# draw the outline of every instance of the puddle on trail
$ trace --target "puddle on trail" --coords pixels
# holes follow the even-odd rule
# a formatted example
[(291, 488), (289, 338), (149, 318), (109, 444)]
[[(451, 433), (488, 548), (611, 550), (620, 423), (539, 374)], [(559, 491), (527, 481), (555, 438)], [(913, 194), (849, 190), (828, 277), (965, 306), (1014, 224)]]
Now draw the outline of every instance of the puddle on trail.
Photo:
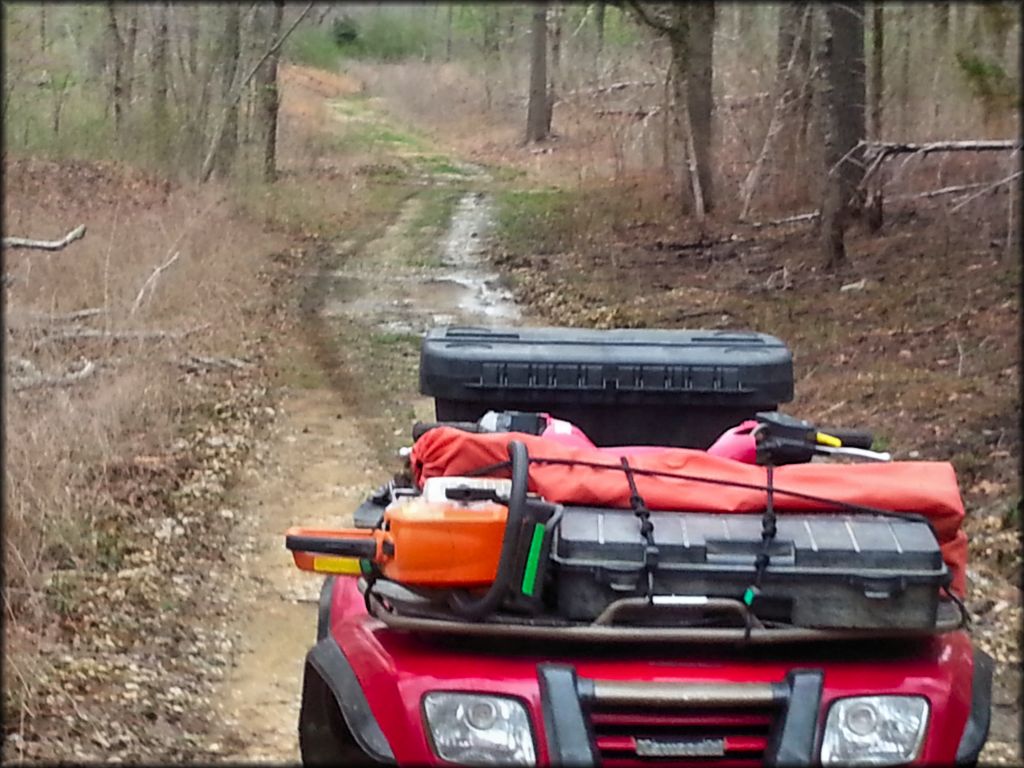
[(420, 267), (404, 264), (393, 257), (409, 234), (402, 224), (412, 218), (405, 211), (380, 239), (366, 247), (360, 259), (348, 268), (322, 275), (332, 283), (322, 314), (325, 318), (347, 317), (370, 323), (383, 330), (391, 332), (422, 334), (431, 326), (441, 324), (474, 324), (479, 325), (512, 324), (520, 320), (521, 314), (509, 290), (503, 286), (500, 275), (487, 266), (485, 252), (493, 221), (493, 199), (481, 193), (468, 193), (460, 199), (454, 210), (449, 228), (440, 242), (440, 267)]

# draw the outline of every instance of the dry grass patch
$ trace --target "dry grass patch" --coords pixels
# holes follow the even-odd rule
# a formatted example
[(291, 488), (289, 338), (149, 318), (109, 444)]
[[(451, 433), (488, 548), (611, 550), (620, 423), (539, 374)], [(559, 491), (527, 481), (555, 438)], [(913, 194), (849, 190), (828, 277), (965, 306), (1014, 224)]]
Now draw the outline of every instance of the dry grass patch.
[[(121, 565), (120, 525), (126, 508), (140, 520), (168, 513), (150, 482), (117, 480), (127, 474), (152, 472), (152, 457), (173, 455), (171, 445), (206, 395), (207, 383), (182, 365), (190, 356), (255, 360), (259, 353), (254, 341), (266, 331), (267, 287), (260, 274), (269, 254), (283, 242), (236, 213), (222, 189), (179, 187), (111, 163), (57, 162), (20, 158), (5, 162), (4, 233), (43, 238), (57, 237), (81, 223), (88, 227), (85, 237), (61, 252), (5, 251), (6, 302), (4, 607), (8, 645), (5, 662), (16, 686), (8, 687), (8, 703), (31, 700), (31, 687), (41, 679), (35, 655), (71, 611), (78, 597), (61, 589), (56, 574), (117, 570)], [(95, 366), (93, 375), (65, 386), (18, 388), (34, 374), (57, 376), (80, 368), (86, 360)]]

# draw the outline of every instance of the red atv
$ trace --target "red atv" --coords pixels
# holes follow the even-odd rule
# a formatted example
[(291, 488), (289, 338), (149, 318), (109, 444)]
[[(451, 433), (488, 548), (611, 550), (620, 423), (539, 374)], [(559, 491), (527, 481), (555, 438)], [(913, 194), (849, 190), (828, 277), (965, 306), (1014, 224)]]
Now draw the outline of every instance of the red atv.
[[(871, 459), (870, 436), (818, 428), (773, 412), (792, 396), (791, 357), (779, 340), (761, 334), (448, 328), (428, 333), (421, 363), (421, 390), (435, 397), (440, 425), (420, 426), (410, 458), (411, 477), (384, 487), (356, 511), (357, 534), (292, 529), (287, 541), (301, 567), (330, 574), (321, 591), (316, 644), (307, 655), (299, 727), (303, 763), (729, 766), (788, 765), (973, 765), (989, 733), (991, 659), (971, 645), (962, 601), (965, 541), (958, 525), (962, 510), (950, 467), (940, 463), (822, 464), (811, 457), (847, 453)], [(750, 444), (731, 458), (708, 448), (724, 428), (749, 419)], [(643, 447), (610, 448), (575, 444), (579, 435), (549, 413), (570, 420), (603, 447), (635, 442)]]

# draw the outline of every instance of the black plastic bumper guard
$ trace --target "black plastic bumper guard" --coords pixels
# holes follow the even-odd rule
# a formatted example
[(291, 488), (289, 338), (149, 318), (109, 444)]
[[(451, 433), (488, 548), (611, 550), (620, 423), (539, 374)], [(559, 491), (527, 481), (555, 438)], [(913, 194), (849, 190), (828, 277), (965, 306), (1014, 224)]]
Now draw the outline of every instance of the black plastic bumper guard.
[[(599, 762), (585, 709), (596, 698), (595, 681), (578, 677), (573, 666), (542, 663), (538, 668), (544, 723), (550, 761), (553, 766), (596, 766)], [(784, 713), (766, 752), (766, 766), (810, 766), (816, 762), (815, 751), (817, 743), (818, 719), (824, 673), (820, 670), (792, 670), (783, 682), (771, 684), (771, 694)]]

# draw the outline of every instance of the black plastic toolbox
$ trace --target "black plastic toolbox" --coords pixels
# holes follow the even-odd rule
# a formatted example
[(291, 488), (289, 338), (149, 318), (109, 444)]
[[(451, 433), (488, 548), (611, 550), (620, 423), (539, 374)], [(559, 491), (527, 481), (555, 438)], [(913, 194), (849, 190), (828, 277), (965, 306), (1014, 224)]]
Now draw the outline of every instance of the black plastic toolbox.
[[(931, 630), (936, 624), (940, 589), (950, 578), (935, 537), (927, 522), (911, 518), (828, 514), (780, 515), (758, 598), (752, 604), (756, 615), (802, 627)], [(627, 510), (567, 506), (552, 543), (558, 614), (572, 620), (594, 620), (615, 599), (645, 595), (642, 573), (644, 546), (639, 517)], [(754, 580), (755, 559), (761, 547), (762, 524), (760, 515), (674, 512), (650, 512), (658, 560), (653, 568), (654, 594), (739, 599)]]
[(420, 392), (433, 397), (438, 421), (475, 421), (489, 410), (543, 411), (576, 424), (598, 445), (647, 444), (707, 448), (723, 431), (762, 410), (773, 410), (793, 397), (792, 355), (784, 343), (775, 337), (755, 332), (625, 329), (437, 327), (428, 332), (421, 347)]

